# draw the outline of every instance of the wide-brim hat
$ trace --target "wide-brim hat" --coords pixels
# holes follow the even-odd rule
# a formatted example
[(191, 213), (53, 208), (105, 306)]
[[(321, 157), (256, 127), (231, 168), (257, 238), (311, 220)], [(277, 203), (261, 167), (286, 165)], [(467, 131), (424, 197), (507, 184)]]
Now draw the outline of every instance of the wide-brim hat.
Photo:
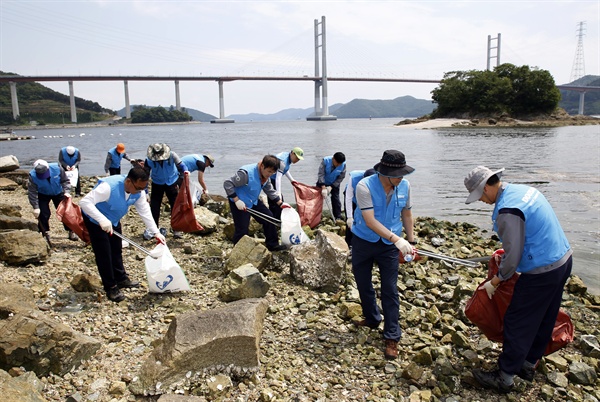
[(464, 184), (470, 194), (464, 203), (469, 204), (480, 199), (482, 197), (485, 185), (490, 178), (495, 175), (501, 178), (502, 173), (505, 169), (504, 168), (494, 171), (484, 166), (477, 166), (466, 176), (464, 180)]
[(383, 155), (379, 163), (378, 163), (372, 168), (383, 176), (394, 178), (395, 177), (403, 177), (414, 172), (415, 169), (406, 164), (405, 156), (402, 152), (395, 150), (386, 150)]
[(208, 159), (208, 163), (211, 168), (214, 168), (214, 164), (215, 160), (213, 156), (209, 154), (204, 154), (205, 160)]
[(49, 164), (45, 160), (39, 159), (34, 162), (33, 166), (36, 174), (36, 177), (40, 179), (46, 179), (50, 177)]
[(166, 160), (170, 157), (171, 153), (170, 148), (167, 144), (161, 143), (156, 143), (149, 146), (147, 152), (147, 158), (152, 161), (162, 161)]

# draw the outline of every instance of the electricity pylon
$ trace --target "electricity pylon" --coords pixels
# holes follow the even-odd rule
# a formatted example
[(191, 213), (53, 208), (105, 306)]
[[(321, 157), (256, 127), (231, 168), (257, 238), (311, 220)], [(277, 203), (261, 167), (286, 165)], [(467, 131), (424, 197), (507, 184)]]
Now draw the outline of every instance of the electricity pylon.
[(578, 42), (575, 57), (573, 63), (571, 74), (571, 82), (572, 82), (584, 76), (585, 76), (584, 50), (583, 45), (583, 37), (585, 33), (585, 21), (578, 22), (578, 27), (577, 31), (578, 35)]

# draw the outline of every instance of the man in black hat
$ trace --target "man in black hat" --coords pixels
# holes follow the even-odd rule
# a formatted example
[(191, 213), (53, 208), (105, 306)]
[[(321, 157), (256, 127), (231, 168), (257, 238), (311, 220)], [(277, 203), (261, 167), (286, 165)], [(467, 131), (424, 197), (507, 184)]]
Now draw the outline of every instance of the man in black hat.
[[(407, 165), (403, 153), (396, 150), (386, 150), (379, 163), (374, 166), (376, 173), (359, 181), (356, 188), (357, 207), (354, 216), (354, 223), (352, 227), (352, 267), (360, 297), (364, 319), (354, 324), (376, 329), (383, 319), (376, 300), (376, 294), (372, 281), (372, 271), (374, 262), (378, 264), (381, 281), (381, 303), (385, 320), (383, 332), (385, 347), (384, 357), (389, 360), (398, 358), (398, 342), (401, 336), (401, 330), (399, 324), (399, 298), (397, 286), (399, 262), (399, 250), (403, 256), (413, 255), (414, 231), (410, 195), (410, 183), (403, 178), (415, 170)], [(409, 241), (402, 237), (403, 226)]]

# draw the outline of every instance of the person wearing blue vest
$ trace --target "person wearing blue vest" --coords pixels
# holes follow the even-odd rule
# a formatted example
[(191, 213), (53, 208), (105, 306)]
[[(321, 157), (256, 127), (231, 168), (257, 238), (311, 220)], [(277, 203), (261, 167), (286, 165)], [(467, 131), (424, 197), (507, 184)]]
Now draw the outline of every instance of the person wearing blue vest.
[[(283, 174), (287, 177), (293, 185), (296, 182), (289, 171), (292, 164), (294, 164), (303, 159), (304, 151), (299, 147), (294, 147), (290, 152), (283, 152), (276, 155), (280, 162), (277, 172), (270, 178), (271, 184), (282, 201), (284, 200), (281, 189), (281, 181)], [(268, 199), (269, 208), (276, 219), (281, 219), (281, 208), (275, 201)]]
[[(50, 204), (51, 200), (56, 208), (65, 197), (70, 197), (71, 184), (65, 173), (64, 169), (57, 163), (49, 163), (45, 160), (39, 159), (33, 163), (33, 169), (29, 172), (28, 183), (28, 198), (29, 202), (33, 208), (33, 215), (38, 221), (38, 228), (47, 241), (50, 246), (52, 246), (49, 234), (49, 219), (51, 215)], [(68, 234), (69, 240), (77, 240), (78, 236), (63, 225)]]
[[(399, 251), (403, 256), (414, 255), (414, 249), (410, 243), (414, 243), (414, 223), (411, 210), (410, 185), (404, 177), (415, 170), (407, 165), (404, 154), (396, 150), (386, 150), (378, 164), (373, 168), (377, 173), (358, 181), (356, 189), (357, 207), (354, 216), (352, 244), (352, 268), (360, 298), (364, 320), (353, 322), (356, 326), (376, 329), (384, 319), (383, 337), (385, 346), (384, 357), (389, 360), (396, 359), (398, 355), (398, 342), (401, 336), (401, 330), (399, 324), (399, 296), (397, 287), (399, 263)], [(381, 288), (381, 305), (383, 312), (383, 318), (377, 303), (375, 290), (372, 281), (372, 272), (375, 261), (379, 269)], [(403, 227), (408, 241), (403, 238)]]
[(344, 192), (344, 206), (346, 217), (346, 227), (345, 238), (346, 242), (350, 248), (350, 253), (351, 251), (352, 230), (354, 212), (356, 208), (356, 198), (355, 194), (357, 185), (359, 181), (376, 173), (373, 168), (365, 170), (357, 170), (349, 172), (349, 181), (346, 185)]
[(500, 393), (508, 393), (514, 388), (514, 375), (533, 382), (537, 365), (551, 339), (561, 302), (564, 286), (572, 271), (572, 250), (555, 213), (544, 195), (533, 187), (519, 184), (503, 183), (500, 179), (504, 169), (493, 171), (484, 166), (478, 166), (471, 171), (463, 181), (470, 194), (465, 202), (469, 204), (478, 200), (490, 205), (495, 205), (492, 215), (493, 228), (502, 243), (504, 251), (497, 275), (482, 285), (478, 290), (485, 290), (491, 300), (498, 285), (518, 272), (520, 276), (514, 287), (513, 295), (503, 320), (503, 340), (502, 351), (498, 359), (498, 367), (491, 371), (473, 370), (474, 377), (483, 387), (493, 389)]
[[(147, 157), (144, 164), (144, 169), (149, 173), (152, 180), (150, 195), (150, 208), (156, 225), (159, 226), (159, 221), (162, 201), (165, 193), (172, 211), (178, 193), (178, 187), (177, 183), (179, 176), (179, 171), (183, 174), (189, 174), (188, 169), (177, 154), (171, 151), (169, 145), (162, 143), (156, 143), (149, 146), (147, 152)], [(182, 232), (174, 231), (173, 234), (175, 238), (182, 238)], [(161, 233), (166, 236), (166, 229), (160, 228)]]
[(337, 152), (331, 156), (326, 156), (321, 162), (318, 173), (317, 187), (321, 187), (323, 199), (330, 195), (331, 198), (333, 219), (337, 220), (342, 218), (341, 209), (341, 202), (339, 196), (339, 191), (341, 183), (345, 177), (346, 173), (346, 156), (341, 152)]
[(125, 299), (125, 295), (119, 290), (125, 288), (136, 288), (140, 286), (139, 282), (130, 279), (123, 265), (122, 250), (122, 241), (120, 237), (111, 235), (115, 232), (122, 233), (120, 220), (128, 211), (131, 205), (135, 206), (137, 212), (140, 216), (148, 231), (154, 234), (158, 242), (165, 243), (165, 238), (160, 233), (151, 215), (149, 206), (143, 191), (147, 186), (149, 178), (148, 174), (142, 167), (132, 167), (127, 176), (121, 175), (114, 175), (100, 179), (92, 191), (82, 198), (79, 204), (81, 208), (84, 222), (88, 230), (99, 273), (108, 299), (114, 302), (119, 302)]
[(77, 170), (77, 180), (75, 188), (75, 194), (80, 197), (81, 193), (81, 181), (79, 173), (79, 164), (81, 160), (81, 155), (79, 150), (73, 146), (62, 147), (59, 153), (58, 158), (59, 163), (65, 171), (70, 171)]
[[(279, 166), (279, 159), (273, 155), (266, 155), (260, 162), (243, 166), (230, 178), (224, 181), (223, 187), (229, 200), (229, 204), (235, 227), (233, 239), (235, 245), (243, 236), (247, 235), (251, 216), (249, 210), (256, 211), (252, 214), (256, 220), (262, 224), (265, 237), (265, 245), (269, 251), (281, 251), (287, 248), (279, 243), (277, 228), (269, 218), (273, 219), (271, 211), (258, 197), (263, 190), (268, 198), (274, 200), (280, 208), (290, 208), (289, 204), (282, 202), (273, 188), (269, 179), (277, 170)], [(268, 217), (265, 220), (261, 215)]]
[(125, 151), (125, 145), (122, 143), (118, 143), (117, 145), (109, 150), (105, 161), (104, 170), (107, 175), (121, 175), (121, 162), (123, 158), (131, 162), (131, 160)]
[[(187, 155), (181, 158), (182, 161), (185, 165), (190, 173), (198, 170), (198, 181), (203, 190), (203, 193), (208, 195), (209, 192), (206, 184), (204, 180), (204, 173), (207, 167), (214, 168), (214, 164), (215, 160), (210, 154), (190, 154), (192, 155)], [(178, 180), (177, 185), (180, 186), (183, 181), (183, 174), (180, 174)]]

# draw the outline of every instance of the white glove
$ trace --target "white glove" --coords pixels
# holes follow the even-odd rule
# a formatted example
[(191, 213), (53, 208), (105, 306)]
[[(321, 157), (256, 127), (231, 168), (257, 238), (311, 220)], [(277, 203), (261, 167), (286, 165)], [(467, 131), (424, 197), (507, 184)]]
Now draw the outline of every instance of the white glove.
[(64, 193), (64, 197), (68, 198), (72, 198), (71, 197), (70, 193)]
[(238, 210), (242, 211), (246, 211), (246, 205), (241, 199), (237, 199), (239, 200), (235, 201), (235, 204), (238, 209)]
[(39, 208), (37, 208), (33, 210), (33, 214), (36, 219), (39, 217), (40, 213), (41, 212)]
[(353, 218), (351, 217), (346, 220), (346, 223), (349, 229), (351, 229), (353, 225)]
[(112, 235), (113, 231), (113, 227), (112, 223), (108, 220), (104, 220), (99, 223), (102, 230), (111, 235)]
[(187, 176), (189, 176), (190, 171), (189, 173), (189, 171), (184, 171), (184, 175)]
[(290, 208), (291, 208), (291, 205), (287, 203), (284, 202), (280, 205), (281, 209)]
[(413, 248), (411, 244), (406, 240), (404, 238), (400, 237), (398, 241), (394, 243), (397, 248), (399, 249), (403, 256), (410, 255), (414, 254), (413, 253)]
[(327, 188), (323, 188), (321, 192), (323, 198), (327, 197), (328, 193), (328, 192)]
[(156, 234), (155, 232), (155, 237), (158, 243), (162, 244), (166, 244), (166, 240), (164, 236), (159, 232), (157, 232)]
[(496, 288), (491, 282), (491, 280), (486, 282), (485, 282), (482, 287), (483, 288), (484, 288), (486, 292), (489, 299), (491, 300), (493, 295), (494, 295)]
[(204, 194), (208, 195), (209, 193), (209, 191), (208, 190), (204, 190)]

